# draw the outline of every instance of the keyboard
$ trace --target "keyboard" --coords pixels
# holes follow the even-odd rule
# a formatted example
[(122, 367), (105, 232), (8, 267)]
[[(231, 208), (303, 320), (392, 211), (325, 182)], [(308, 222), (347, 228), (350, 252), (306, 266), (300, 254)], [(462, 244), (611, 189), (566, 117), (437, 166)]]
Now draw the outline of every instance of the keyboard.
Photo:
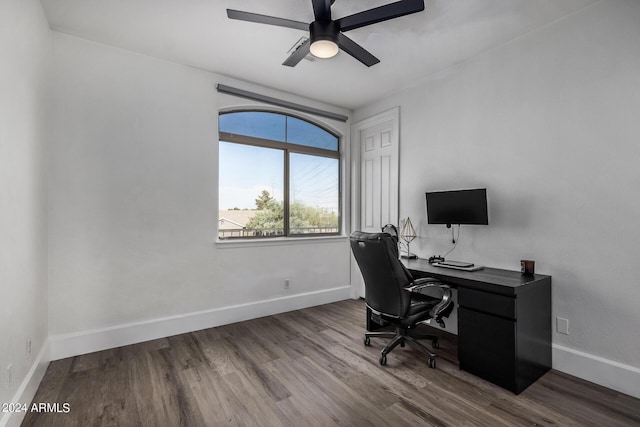
[(444, 262), (434, 263), (432, 265), (437, 267), (441, 267), (460, 270), (467, 271), (473, 271), (482, 270), (485, 266), (477, 265), (472, 263), (468, 263), (451, 261), (442, 261)]
[(438, 263), (439, 265), (444, 266), (454, 267), (465, 268), (473, 267), (475, 265), (472, 263), (456, 261), (450, 261), (446, 260)]

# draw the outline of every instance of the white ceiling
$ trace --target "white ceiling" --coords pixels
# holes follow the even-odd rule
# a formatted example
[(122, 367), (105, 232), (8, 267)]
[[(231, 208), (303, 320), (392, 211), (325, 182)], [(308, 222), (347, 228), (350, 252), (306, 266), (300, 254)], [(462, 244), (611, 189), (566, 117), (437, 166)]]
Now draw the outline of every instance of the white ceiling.
[[(599, 0), (425, 0), (425, 11), (351, 31), (346, 34), (382, 61), (369, 69), (343, 52), (328, 60), (303, 61), (293, 68), (282, 66), (288, 51), (306, 33), (298, 30), (227, 19), (226, 8), (230, 8), (306, 22), (313, 21), (311, 0), (41, 0), (52, 29), (57, 31), (267, 86), (351, 109), (355, 108), (447, 69), (478, 54), (561, 18)], [(388, 3), (393, 0), (337, 0), (331, 9), (334, 19)]]

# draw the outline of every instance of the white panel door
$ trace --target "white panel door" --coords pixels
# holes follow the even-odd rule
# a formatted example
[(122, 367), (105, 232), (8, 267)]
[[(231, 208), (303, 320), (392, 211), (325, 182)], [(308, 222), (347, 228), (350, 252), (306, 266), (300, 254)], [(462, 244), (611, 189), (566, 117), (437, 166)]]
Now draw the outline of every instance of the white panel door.
[(396, 124), (391, 119), (361, 130), (360, 135), (361, 176), (360, 184), (361, 188), (361, 218), (360, 227), (361, 231), (379, 232), (385, 224), (392, 223), (397, 225), (398, 221), (398, 140), (393, 137)]
[[(358, 183), (353, 183), (360, 188), (354, 190), (354, 194), (359, 194), (359, 202), (354, 213), (353, 230), (372, 232), (380, 232), (382, 226), (390, 223), (398, 225), (399, 187), (399, 108), (396, 108), (357, 123), (353, 125), (352, 139), (357, 145), (353, 151), (358, 154), (359, 161), (354, 161), (354, 166), (358, 165), (360, 170)], [(364, 296), (364, 287), (359, 272), (351, 277), (358, 277), (357, 296)]]

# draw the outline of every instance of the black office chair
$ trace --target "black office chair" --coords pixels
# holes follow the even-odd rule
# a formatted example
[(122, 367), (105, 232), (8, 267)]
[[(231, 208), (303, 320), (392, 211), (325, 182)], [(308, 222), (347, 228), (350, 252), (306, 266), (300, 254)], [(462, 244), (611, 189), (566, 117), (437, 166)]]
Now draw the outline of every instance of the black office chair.
[(407, 343), (424, 352), (429, 358), (429, 367), (434, 368), (436, 355), (416, 339), (426, 339), (431, 341), (432, 347), (438, 348), (438, 337), (430, 335), (418, 337), (409, 335), (410, 331), (420, 324), (425, 324), (431, 319), (435, 320), (440, 326), (444, 327), (443, 317), (448, 317), (454, 307), (449, 286), (433, 278), (414, 279), (398, 258), (397, 240), (388, 233), (368, 233), (356, 231), (351, 234), (350, 243), (353, 254), (361, 270), (365, 284), (365, 298), (367, 307), (379, 318), (395, 326), (395, 332), (365, 332), (364, 344), (368, 346), (372, 337), (380, 337), (393, 338), (381, 352), (379, 361), (381, 365), (387, 365), (387, 356), (398, 344), (402, 347)]

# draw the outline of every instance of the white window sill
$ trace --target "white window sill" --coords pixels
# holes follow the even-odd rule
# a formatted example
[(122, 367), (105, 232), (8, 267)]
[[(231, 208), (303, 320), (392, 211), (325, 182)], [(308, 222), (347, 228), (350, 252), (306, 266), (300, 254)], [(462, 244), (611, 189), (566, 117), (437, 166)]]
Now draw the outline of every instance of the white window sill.
[(217, 240), (215, 243), (216, 248), (224, 249), (233, 248), (253, 247), (274, 246), (290, 245), (315, 244), (332, 243), (346, 241), (348, 240), (348, 236), (339, 235), (341, 236), (324, 236), (302, 237), (281, 237), (258, 239), (233, 239)]

